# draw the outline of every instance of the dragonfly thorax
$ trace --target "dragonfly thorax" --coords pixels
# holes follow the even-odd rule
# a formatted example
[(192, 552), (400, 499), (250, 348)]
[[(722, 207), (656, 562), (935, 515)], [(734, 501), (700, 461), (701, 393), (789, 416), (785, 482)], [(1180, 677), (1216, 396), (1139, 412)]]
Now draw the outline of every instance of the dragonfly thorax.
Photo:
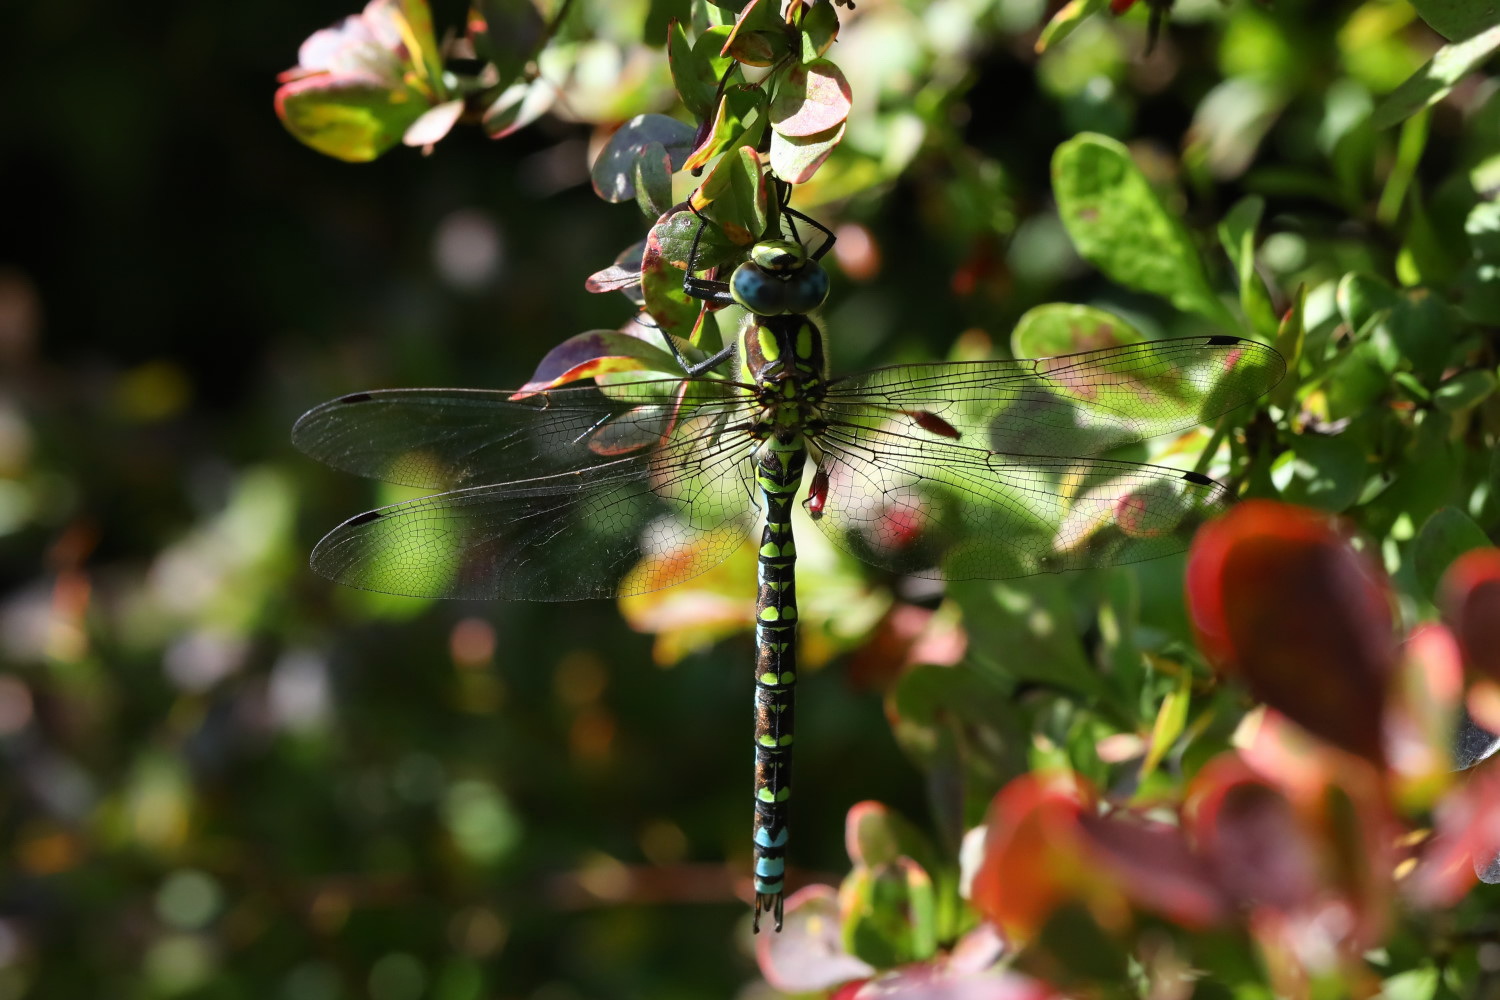
[(821, 306), (829, 293), (829, 278), (819, 263), (808, 257), (804, 248), (796, 242), (783, 240), (766, 240), (752, 248), (749, 259), (737, 267), (729, 280), (730, 293), (734, 301), (756, 315), (765, 316), (805, 314)]
[(794, 436), (818, 421), (827, 386), (823, 335), (810, 320), (802, 316), (762, 317), (746, 324), (742, 332), (739, 355), (742, 360), (741, 379), (756, 385), (761, 410), (756, 429), (761, 436)]

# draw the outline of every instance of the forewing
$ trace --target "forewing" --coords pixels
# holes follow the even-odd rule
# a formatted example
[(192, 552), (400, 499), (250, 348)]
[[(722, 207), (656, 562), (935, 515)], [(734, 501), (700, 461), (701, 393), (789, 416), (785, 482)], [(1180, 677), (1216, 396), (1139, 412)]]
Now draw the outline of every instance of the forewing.
[(323, 404), (306, 413), (293, 428), (292, 442), (308, 455), (334, 467), (361, 476), (424, 489), (447, 490), (499, 483), (591, 467), (621, 442), (643, 446), (666, 438), (683, 419), (697, 412), (734, 413), (745, 406), (743, 389), (717, 380), (657, 379), (610, 386), (602, 391), (593, 385), (545, 390), (521, 396), (508, 391), (464, 389), (397, 389), (355, 393)]
[(818, 524), (835, 544), (868, 563), (899, 573), (947, 580), (1000, 579), (1149, 560), (1184, 549), (1200, 523), (1225, 509), (1232, 499), (1222, 486), (1198, 474), (1139, 464), (1087, 458), (1060, 459), (999, 454), (947, 441), (914, 439), (906, 435), (832, 428), (817, 438), (821, 456), (809, 508)]
[(504, 484), (476, 487), (406, 502), (355, 517), (328, 534), (313, 551), (312, 568), (336, 582), (363, 589), (408, 596), (477, 599), (569, 600), (641, 593), (667, 587), (702, 573), (727, 557), (746, 538), (752, 508), (750, 438), (728, 431), (718, 417), (703, 416), (693, 424), (679, 426), (662, 446), (567, 472)]
[(1124, 445), (1197, 426), (1262, 395), (1281, 379), (1286, 365), (1277, 351), (1252, 341), (1223, 335), (1141, 343), (1054, 358), (908, 365), (878, 369), (832, 382), (823, 409), (829, 421), (869, 429), (895, 422), (914, 432), (934, 430), (971, 448), (1016, 455), (1075, 457), (1098, 455)]

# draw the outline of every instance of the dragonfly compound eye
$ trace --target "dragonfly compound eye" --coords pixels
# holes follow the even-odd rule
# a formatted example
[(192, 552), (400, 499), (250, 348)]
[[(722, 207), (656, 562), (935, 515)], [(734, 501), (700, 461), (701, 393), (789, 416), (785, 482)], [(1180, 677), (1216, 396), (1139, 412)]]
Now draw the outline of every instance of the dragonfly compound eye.
[(784, 275), (800, 270), (807, 262), (807, 254), (803, 247), (796, 242), (784, 240), (765, 240), (755, 244), (750, 253), (750, 262), (763, 270), (777, 274)]
[(815, 262), (809, 262), (805, 267), (787, 277), (785, 284), (785, 308), (788, 313), (804, 314), (813, 311), (823, 304), (829, 294), (829, 279), (825, 270)]
[(787, 282), (780, 277), (766, 271), (750, 260), (740, 265), (733, 273), (730, 280), (730, 292), (735, 301), (754, 314), (765, 316), (779, 315), (787, 311)]

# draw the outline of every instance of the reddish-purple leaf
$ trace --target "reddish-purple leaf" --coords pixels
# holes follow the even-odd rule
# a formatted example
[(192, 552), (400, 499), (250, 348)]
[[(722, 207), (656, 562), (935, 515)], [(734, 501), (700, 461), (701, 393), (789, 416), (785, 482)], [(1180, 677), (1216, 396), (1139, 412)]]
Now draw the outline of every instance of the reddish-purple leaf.
[(790, 137), (808, 137), (830, 131), (846, 121), (852, 104), (849, 84), (839, 68), (830, 61), (822, 59), (793, 67), (782, 81), (771, 103), (770, 116), (773, 130), (780, 135)]
[(1492, 680), (1500, 680), (1500, 548), (1485, 548), (1467, 552), (1454, 561), (1445, 574), (1439, 592), (1439, 604), (1462, 650), (1466, 666)]
[(608, 372), (639, 370), (675, 371), (679, 367), (667, 352), (637, 337), (611, 330), (595, 330), (573, 336), (554, 347), (540, 362), (531, 379), (510, 398), (521, 399), (547, 389)]
[(777, 131), (772, 131), (770, 154), (771, 167), (776, 176), (791, 184), (801, 184), (810, 179), (842, 139), (846, 125), (842, 123), (828, 131), (807, 136), (789, 136)]
[(1241, 676), (1255, 696), (1326, 741), (1378, 764), (1385, 762), (1382, 738), (1387, 693), (1397, 664), (1397, 650), (1383, 574), (1363, 555), (1354, 551), (1335, 522), (1320, 512), (1269, 501), (1248, 501), (1200, 531), (1189, 558), (1186, 596), (1200, 646), (1218, 669)]
[(1078, 819), (1083, 846), (1095, 865), (1099, 877), (1113, 880), (1136, 907), (1159, 914), (1177, 924), (1192, 929), (1203, 929), (1222, 922), (1229, 911), (1224, 897), (1200, 859), (1192, 853), (1181, 830), (1176, 826), (1147, 820), (1126, 812), (1117, 812), (1103, 817), (1085, 814)]
[(1222, 888), (1242, 906), (1265, 906), (1287, 913), (1311, 903), (1320, 887), (1316, 845), (1310, 841), (1291, 804), (1284, 795), (1253, 772), (1236, 753), (1224, 753), (1209, 763), (1195, 778), (1188, 797), (1188, 821), (1194, 840)]
[(613, 134), (590, 170), (595, 191), (604, 200), (616, 203), (636, 198), (635, 173), (636, 160), (652, 145), (658, 145), (668, 153), (673, 171), (683, 169), (695, 131), (693, 126), (660, 114), (645, 114), (634, 117)]

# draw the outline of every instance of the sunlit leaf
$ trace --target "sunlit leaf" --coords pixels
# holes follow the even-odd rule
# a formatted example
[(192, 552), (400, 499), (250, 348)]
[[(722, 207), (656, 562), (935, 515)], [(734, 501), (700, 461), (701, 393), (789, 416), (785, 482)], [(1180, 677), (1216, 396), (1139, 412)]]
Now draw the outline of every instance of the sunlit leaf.
[(773, 172), (781, 179), (792, 184), (802, 184), (809, 180), (843, 138), (846, 125), (840, 124), (828, 132), (805, 136), (789, 136), (773, 130), (771, 139), (770, 162)]
[(1500, 7), (1493, 3), (1464, 0), (1413, 0), (1412, 6), (1434, 29), (1452, 41), (1460, 41), (1471, 38), (1500, 23)]
[(608, 372), (650, 369), (669, 372), (680, 372), (680, 367), (666, 351), (637, 337), (611, 330), (595, 330), (573, 336), (552, 348), (538, 365), (532, 376), (513, 397), (518, 399), (536, 392)]
[(400, 141), (406, 132), (427, 110), (426, 106), (413, 100), (405, 91), (393, 91), (380, 80), (326, 76), (305, 78), (284, 84), (276, 93), (277, 112), (293, 136), (320, 153), (350, 162), (363, 162), (373, 160)]
[(1121, 143), (1103, 136), (1084, 133), (1060, 145), (1053, 157), (1052, 175), (1059, 212), (1080, 255), (1121, 285), (1165, 297), (1180, 309), (1198, 312), (1228, 330), (1235, 325), (1210, 285), (1197, 250), (1179, 218), (1165, 206)]
[(761, 239), (768, 226), (768, 194), (765, 183), (765, 173), (759, 156), (752, 147), (742, 146), (732, 154), (724, 156), (695, 192), (690, 200), (693, 207), (717, 224), (722, 233), (734, 244), (747, 247)]
[(1416, 73), (1382, 101), (1371, 118), (1375, 128), (1386, 128), (1396, 124), (1447, 96), (1462, 78), (1481, 66), (1500, 46), (1500, 23), (1464, 40), (1443, 47)]
[(1058, 303), (1051, 303), (1031, 309), (1021, 317), (1011, 335), (1011, 350), (1015, 357), (1053, 357), (1141, 342), (1145, 340), (1144, 336), (1124, 319), (1104, 310), (1089, 306)]
[(849, 84), (842, 72), (833, 62), (821, 60), (793, 67), (782, 80), (770, 105), (770, 118), (775, 132), (786, 137), (807, 137), (827, 132), (841, 125), (848, 117), (852, 102)]

